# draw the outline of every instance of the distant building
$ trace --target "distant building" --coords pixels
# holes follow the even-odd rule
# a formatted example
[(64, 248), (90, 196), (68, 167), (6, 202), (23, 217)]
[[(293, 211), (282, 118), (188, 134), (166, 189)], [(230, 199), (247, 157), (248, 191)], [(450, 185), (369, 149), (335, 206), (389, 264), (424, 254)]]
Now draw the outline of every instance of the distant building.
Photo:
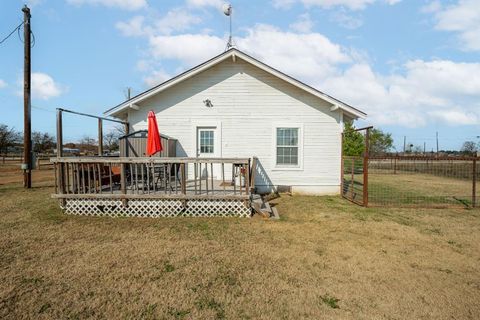
[[(74, 148), (65, 148), (64, 146), (63, 151), (63, 155), (66, 156), (76, 156), (80, 155), (80, 149)], [(57, 149), (54, 149), (54, 154), (57, 154)]]

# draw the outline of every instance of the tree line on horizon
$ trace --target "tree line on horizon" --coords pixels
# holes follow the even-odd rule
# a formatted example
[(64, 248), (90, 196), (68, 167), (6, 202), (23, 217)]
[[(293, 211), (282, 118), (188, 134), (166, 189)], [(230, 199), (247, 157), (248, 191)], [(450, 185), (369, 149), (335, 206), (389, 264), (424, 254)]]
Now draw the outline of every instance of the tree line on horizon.
[[(343, 140), (343, 154), (346, 156), (362, 156), (365, 150), (365, 136), (363, 132), (356, 131), (353, 122), (345, 122)], [(393, 145), (393, 139), (391, 133), (386, 133), (379, 129), (374, 128), (369, 131), (369, 155), (374, 156), (389, 155), (387, 154), (397, 153)], [(460, 150), (440, 150), (439, 152), (444, 154), (453, 155), (475, 156), (480, 149), (480, 145), (472, 141), (465, 141)], [(413, 155), (420, 154), (424, 154), (423, 146), (417, 146), (411, 143), (409, 143), (404, 153)], [(425, 152), (425, 154), (429, 154), (432, 152)]]
[[(0, 124), (0, 154), (4, 155), (9, 153), (16, 154), (23, 152), (23, 132), (18, 131), (14, 128), (4, 124)], [(47, 132), (33, 131), (32, 134), (32, 149), (35, 154), (44, 154), (53, 153), (56, 146), (56, 137)], [(79, 141), (64, 143), (63, 147), (66, 148), (78, 149), (82, 152), (89, 153), (96, 153), (98, 150), (98, 140), (95, 139), (89, 136), (84, 136)], [(118, 151), (119, 147), (118, 142), (118, 138), (124, 134), (122, 128), (116, 128), (116, 127), (104, 134), (103, 141), (104, 149), (110, 152)]]
[[(343, 154), (347, 156), (362, 156), (365, 148), (365, 137), (363, 133), (356, 131), (353, 122), (345, 122), (343, 145)], [(20, 153), (23, 148), (23, 133), (14, 129), (4, 124), (0, 124), (0, 154), (15, 153)], [(386, 133), (379, 129), (374, 128), (370, 130), (369, 139), (369, 151), (370, 155), (386, 155), (394, 152), (392, 133)], [(32, 131), (32, 144), (33, 152), (39, 154), (52, 153), (56, 146), (56, 137), (46, 132)], [(98, 141), (90, 136), (84, 136), (79, 141), (64, 143), (63, 148), (79, 149), (81, 152), (95, 154), (98, 150)], [(118, 138), (124, 134), (123, 128), (119, 127), (115, 127), (104, 135), (103, 140), (104, 149), (110, 152), (119, 151)], [(473, 156), (480, 150), (480, 145), (472, 141), (465, 141), (459, 151), (453, 150), (440, 150), (445, 154)], [(423, 147), (409, 144), (405, 154), (423, 154)]]

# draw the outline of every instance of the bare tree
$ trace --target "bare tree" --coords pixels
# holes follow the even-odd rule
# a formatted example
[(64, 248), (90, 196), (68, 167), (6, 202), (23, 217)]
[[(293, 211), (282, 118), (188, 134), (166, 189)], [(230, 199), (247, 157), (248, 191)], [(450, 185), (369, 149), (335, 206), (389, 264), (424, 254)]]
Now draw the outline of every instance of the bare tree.
[(33, 152), (38, 153), (46, 153), (53, 149), (55, 146), (55, 138), (51, 135), (48, 133), (44, 133), (36, 131), (32, 133)]
[(416, 145), (412, 147), (412, 153), (416, 154), (420, 154), (423, 153), (423, 147), (419, 145)]
[(91, 153), (95, 154), (98, 150), (98, 147), (97, 142), (95, 139), (88, 136), (84, 136), (79, 142), (78, 145), (77, 145), (81, 152), (87, 153)]
[(474, 155), (477, 151), (478, 150), (477, 145), (474, 141), (465, 141), (462, 146), (461, 151), (462, 153), (470, 155)]
[(120, 125), (116, 125), (109, 131), (105, 134), (104, 135), (104, 140), (103, 138), (105, 148), (111, 152), (120, 150), (119, 149), (119, 138), (125, 134), (125, 131), (124, 126)]
[(13, 146), (21, 141), (21, 135), (19, 132), (15, 131), (13, 127), (9, 129), (8, 125), (0, 124), (0, 153), (7, 153), (9, 148)]

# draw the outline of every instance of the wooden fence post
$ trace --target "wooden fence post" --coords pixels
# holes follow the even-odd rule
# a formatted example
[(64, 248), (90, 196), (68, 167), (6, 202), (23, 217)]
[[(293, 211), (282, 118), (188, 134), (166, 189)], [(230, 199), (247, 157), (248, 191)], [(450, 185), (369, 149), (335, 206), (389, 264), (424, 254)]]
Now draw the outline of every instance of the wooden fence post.
[(181, 183), (181, 190), (183, 195), (186, 195), (186, 170), (185, 163), (181, 163), (181, 176), (182, 174)]
[[(126, 195), (126, 180), (125, 169), (125, 165), (122, 161), (121, 166), (121, 191), (122, 195)], [(125, 198), (123, 198), (122, 201), (123, 206), (126, 207), (128, 204), (128, 200)]]
[(341, 196), (343, 196), (344, 188), (344, 160), (343, 155), (344, 157), (343, 150), (343, 146), (344, 134), (342, 131), (341, 136), (341, 153), (340, 158), (341, 162), (340, 179), (340, 192)]
[(63, 132), (62, 115), (62, 111), (61, 109), (57, 109), (57, 128), (56, 126), (57, 132), (57, 158), (59, 158), (63, 156)]
[(245, 165), (245, 180), (246, 194), (249, 195), (250, 195), (250, 162), (250, 158), (248, 159), (248, 163), (249, 164)]
[(255, 192), (255, 177), (256, 173), (257, 159), (256, 157), (253, 157), (251, 164), (250, 183), (251, 191), (252, 193)]
[[(55, 178), (58, 179), (58, 186), (59, 194), (65, 194), (65, 188), (64, 169), (64, 163), (59, 162), (55, 164), (58, 165), (58, 170), (56, 170), (57, 177)], [(61, 206), (64, 207), (66, 203), (66, 199), (64, 198), (63, 198), (59, 201), (61, 202)]]
[(473, 161), (473, 168), (472, 173), (473, 177), (472, 184), (472, 207), (475, 208), (476, 206), (476, 179), (477, 173), (476, 164), (477, 158), (474, 158)]
[[(56, 125), (57, 137), (57, 159), (63, 157), (63, 130), (62, 115), (62, 111), (61, 109), (57, 109), (57, 121)], [(64, 178), (64, 168), (63, 163), (58, 162), (58, 166), (57, 174), (58, 176), (58, 183), (59, 189), (61, 194), (63, 194), (65, 189)], [(66, 202), (65, 198), (62, 198), (61, 202), (62, 206), (65, 206)]]
[(398, 154), (396, 154), (394, 160), (394, 174), (397, 174), (397, 162)]
[(103, 126), (102, 119), (98, 119), (98, 154), (99, 156), (103, 156)]
[(369, 152), (369, 128), (366, 129), (365, 138), (365, 150), (363, 160), (363, 205), (368, 208), (368, 172)]

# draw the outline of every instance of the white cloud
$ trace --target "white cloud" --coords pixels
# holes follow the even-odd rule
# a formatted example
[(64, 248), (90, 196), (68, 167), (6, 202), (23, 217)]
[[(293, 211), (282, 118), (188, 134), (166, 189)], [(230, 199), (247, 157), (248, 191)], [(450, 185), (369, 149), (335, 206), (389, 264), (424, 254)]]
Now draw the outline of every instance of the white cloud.
[(149, 51), (151, 56), (156, 59), (172, 59), (177, 60), (184, 66), (192, 66), (200, 63), (222, 52), (225, 47), (226, 42), (222, 39), (218, 37), (202, 34), (182, 34), (180, 35), (162, 35), (149, 37)]
[(457, 63), (445, 60), (428, 61), (415, 60), (406, 62), (400, 72), (386, 76), (377, 75), (368, 64), (356, 64), (336, 76), (329, 79), (324, 83), (323, 88), (335, 96), (362, 108), (369, 113), (369, 120), (376, 124), (398, 124), (410, 127), (422, 126), (432, 120), (442, 121), (450, 125), (454, 124), (458, 125), (479, 123), (480, 115), (480, 84), (480, 63)]
[(347, 8), (351, 10), (363, 10), (369, 5), (376, 3), (385, 3), (389, 5), (395, 5), (403, 0), (273, 0), (273, 6), (277, 8), (284, 9), (289, 9), (294, 3), (301, 2), (305, 7), (318, 6), (324, 8), (343, 7)]
[(462, 110), (445, 110), (441, 111), (435, 111), (429, 112), (429, 115), (447, 124), (452, 125), (473, 125), (480, 124), (480, 114), (472, 112), (466, 112)]
[(0, 79), (0, 89), (4, 88), (8, 85), (7, 84), (4, 80)]
[(79, 5), (100, 5), (108, 7), (114, 7), (126, 10), (138, 10), (144, 8), (148, 6), (147, 0), (67, 0), (68, 4)]
[(434, 0), (421, 7), (420, 10), (423, 13), (434, 13), (440, 11), (440, 10), (442, 7), (442, 5), (440, 1), (438, 0)]
[(290, 29), (302, 33), (306, 33), (311, 32), (312, 29), (314, 25), (314, 23), (311, 19), (310, 15), (307, 13), (303, 13), (305, 14), (300, 15), (297, 21), (289, 25)]
[(117, 22), (115, 26), (123, 35), (136, 37), (141, 36), (152, 36), (156, 34), (170, 34), (174, 32), (186, 31), (194, 25), (198, 24), (202, 21), (200, 17), (196, 16), (181, 8), (176, 8), (169, 11), (163, 16), (159, 18), (152, 18), (149, 24), (146, 23), (146, 18), (143, 16), (136, 16), (125, 22)]
[(172, 76), (168, 73), (166, 72), (162, 69), (154, 71), (152, 73), (143, 79), (146, 84), (150, 87), (156, 86), (157, 85), (171, 78)]
[(187, 0), (187, 4), (191, 6), (200, 7), (206, 7), (208, 6), (217, 8), (221, 8), (224, 3), (226, 3), (226, 1), (218, 0)]
[(356, 29), (362, 26), (363, 25), (363, 21), (362, 20), (351, 15), (346, 13), (346, 10), (342, 8), (342, 9), (335, 12), (331, 15), (331, 20), (335, 22), (337, 24), (345, 28), (350, 29)]
[(160, 33), (165, 34), (169, 34), (175, 31), (184, 31), (190, 29), (194, 25), (199, 23), (202, 21), (200, 17), (194, 15), (181, 8), (177, 8), (172, 10), (171, 10), (163, 17), (155, 22), (155, 27)]
[[(480, 63), (465, 63), (446, 60), (410, 60), (396, 66), (391, 74), (382, 74), (375, 72), (367, 57), (356, 50), (343, 47), (319, 33), (285, 31), (272, 26), (259, 24), (246, 30), (245, 35), (234, 38), (239, 49), (253, 56), (271, 66), (365, 111), (369, 114), (369, 121), (376, 125), (393, 124), (411, 127), (423, 126), (433, 121), (443, 122), (452, 125), (475, 124), (480, 122)], [(169, 78), (171, 74), (163, 68), (165, 60), (172, 60), (180, 67), (170, 72), (175, 74), (205, 61), (223, 52), (226, 42), (224, 38), (207, 34), (161, 34), (157, 28), (152, 34), (142, 34), (148, 41), (147, 53), (138, 64), (138, 69), (147, 74), (144, 80), (148, 85), (155, 85)]]
[(34, 72), (31, 76), (31, 81), (32, 99), (36, 99), (47, 100), (54, 97), (60, 96), (64, 91), (61, 85), (55, 82), (52, 77), (47, 74), (38, 72)]
[(351, 58), (346, 51), (339, 45), (332, 42), (326, 37), (319, 33), (310, 33), (300, 34), (292, 32), (285, 32), (268, 25), (258, 25), (253, 28), (249, 29), (247, 35), (242, 38), (237, 38), (236, 42), (240, 48), (270, 65), (300, 79), (307, 79), (324, 78), (335, 72), (335, 66), (346, 63), (351, 62)]
[(120, 30), (123, 35), (126, 36), (130, 37), (131, 36), (136, 37), (141, 36), (146, 34), (146, 30), (144, 30), (144, 22), (145, 18), (142, 16), (136, 16), (126, 22), (117, 22), (115, 26), (119, 30)]
[(275, 8), (280, 9), (289, 9), (294, 3), (295, 5), (296, 0), (273, 0), (272, 3)]
[(435, 12), (436, 28), (437, 30), (448, 31), (457, 33), (463, 49), (469, 51), (480, 51), (480, 1), (476, 0), (461, 0), (454, 5), (447, 6), (442, 8), (440, 4), (435, 5), (434, 2), (431, 8), (424, 8), (424, 10)]
[[(336, 72), (336, 66), (351, 62), (352, 58), (347, 51), (324, 36), (318, 33), (308, 33), (300, 34), (292, 32), (285, 32), (268, 25), (258, 25), (247, 30), (247, 34), (243, 37), (236, 37), (234, 41), (240, 49), (252, 55), (274, 67), (301, 79), (322, 79)], [(225, 49), (226, 39), (217, 36), (205, 34), (181, 34), (179, 35), (164, 35), (148, 36), (149, 47), (147, 51), (150, 58), (154, 61), (168, 59), (177, 61), (183, 69), (189, 68), (203, 62), (220, 53)], [(301, 63), (299, 63), (298, 57), (301, 57)]]
[(42, 2), (44, 1), (41, 0), (29, 0), (24, 2), (30, 7), (31, 8), (32, 8), (38, 5)]

